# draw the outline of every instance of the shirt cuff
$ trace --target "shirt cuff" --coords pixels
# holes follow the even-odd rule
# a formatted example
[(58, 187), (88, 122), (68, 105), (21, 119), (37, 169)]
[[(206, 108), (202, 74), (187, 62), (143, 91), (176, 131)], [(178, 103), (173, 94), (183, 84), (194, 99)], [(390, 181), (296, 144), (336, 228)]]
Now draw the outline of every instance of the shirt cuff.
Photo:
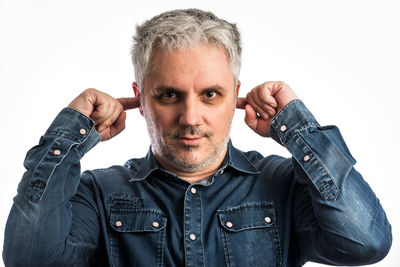
[[(275, 117), (271, 122), (270, 134), (272, 138), (282, 145), (286, 147), (300, 167), (305, 171), (306, 176), (297, 176), (302, 181), (310, 180), (314, 186), (325, 201), (332, 201), (336, 200), (340, 192), (340, 186), (343, 182), (344, 176), (348, 173), (352, 166), (351, 162), (347, 162), (347, 151), (343, 142), (338, 142), (339, 146), (328, 137), (331, 135), (333, 140), (341, 139), (338, 132), (332, 127), (327, 127), (324, 132), (312, 114), (300, 100), (294, 100), (285, 106)], [(336, 175), (332, 174), (339, 173)]]
[(292, 101), (288, 104), (275, 116), (271, 122), (270, 135), (273, 139), (279, 143), (284, 146), (287, 141), (299, 130), (312, 126), (316, 127), (320, 126), (312, 114), (306, 107), (302, 101), (298, 99)]
[(100, 135), (94, 127), (95, 123), (94, 121), (85, 115), (74, 109), (66, 107), (62, 110), (55, 119), (47, 130), (45, 135), (61, 137), (72, 141), (79, 144), (77, 148), (82, 156), (85, 154), (98, 143), (101, 139)]

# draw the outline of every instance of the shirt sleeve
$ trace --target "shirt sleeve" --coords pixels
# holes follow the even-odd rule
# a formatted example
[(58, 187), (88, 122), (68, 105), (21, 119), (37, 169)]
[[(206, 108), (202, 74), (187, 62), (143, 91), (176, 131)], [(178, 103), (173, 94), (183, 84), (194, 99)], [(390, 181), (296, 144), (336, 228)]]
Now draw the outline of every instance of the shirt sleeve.
[(97, 246), (98, 226), (93, 218), (94, 211), (87, 208), (87, 212), (81, 212), (91, 224), (91, 231), (83, 232), (84, 228), (74, 227), (72, 212), (71, 198), (75, 195), (80, 179), (80, 160), (86, 153), (100, 141), (100, 136), (94, 127), (94, 122), (89, 118), (74, 109), (65, 108), (58, 115), (44, 135), (40, 140), (39, 144), (28, 151), (24, 164), (26, 170), (18, 187), (18, 191), (9, 215), (6, 227), (4, 243), (3, 258), (6, 266), (67, 266), (83, 255), (90, 255)]
[(350, 265), (369, 264), (379, 261), (388, 253), (392, 242), (391, 227), (377, 198), (369, 186), (354, 168), (355, 160), (349, 151), (337, 127), (333, 126), (320, 126), (312, 114), (300, 100), (294, 100), (282, 109), (271, 122), (270, 134), (273, 139), (287, 148), (292, 155), (292, 164), (295, 171), (298, 184), (295, 195), (293, 211), (294, 226), (296, 234), (297, 247), (301, 254), (303, 263), (307, 261), (313, 261), (327, 264)]

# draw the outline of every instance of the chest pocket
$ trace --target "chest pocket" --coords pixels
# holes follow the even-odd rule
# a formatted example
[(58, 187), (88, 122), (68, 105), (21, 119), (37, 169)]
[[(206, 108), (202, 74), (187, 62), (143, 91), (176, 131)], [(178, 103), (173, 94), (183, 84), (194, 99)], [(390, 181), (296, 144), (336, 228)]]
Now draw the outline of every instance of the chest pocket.
[(133, 210), (127, 209), (114, 209), (111, 209), (109, 224), (111, 228), (110, 239), (112, 266), (163, 266), (163, 256), (164, 242), (167, 219), (162, 212), (156, 209), (137, 209)]
[(257, 203), (252, 202), (222, 210), (218, 210), (218, 214), (222, 239), (224, 246), (224, 250), (227, 266), (281, 266), (281, 255), (280, 242), (277, 227), (275, 222), (276, 218), (273, 205), (265, 202)]

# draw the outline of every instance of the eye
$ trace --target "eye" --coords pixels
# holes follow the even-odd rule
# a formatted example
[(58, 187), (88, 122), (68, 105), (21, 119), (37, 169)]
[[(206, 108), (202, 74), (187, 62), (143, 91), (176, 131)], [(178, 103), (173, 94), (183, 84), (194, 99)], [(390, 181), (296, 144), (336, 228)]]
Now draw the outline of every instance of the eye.
[(172, 99), (177, 97), (177, 96), (176, 92), (172, 91), (165, 91), (167, 92), (163, 92), (160, 96), (161, 98)]
[(176, 91), (172, 90), (168, 90), (163, 92), (162, 92), (157, 96), (158, 100), (160, 103), (169, 104), (176, 103), (179, 99), (179, 95)]
[(210, 90), (208, 91), (206, 91), (205, 94), (206, 97), (211, 99), (216, 97), (217, 95), (218, 94), (214, 91)]

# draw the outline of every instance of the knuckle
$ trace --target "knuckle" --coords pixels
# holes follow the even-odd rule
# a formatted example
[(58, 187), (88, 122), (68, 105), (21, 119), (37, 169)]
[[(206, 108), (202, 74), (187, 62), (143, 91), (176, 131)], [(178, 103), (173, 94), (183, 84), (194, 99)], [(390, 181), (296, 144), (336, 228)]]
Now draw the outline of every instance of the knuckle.
[(98, 91), (94, 88), (88, 88), (82, 93), (90, 95), (92, 94), (96, 94)]
[(268, 98), (266, 94), (262, 94), (260, 97), (260, 102), (261, 100), (262, 104), (267, 105), (268, 103)]

